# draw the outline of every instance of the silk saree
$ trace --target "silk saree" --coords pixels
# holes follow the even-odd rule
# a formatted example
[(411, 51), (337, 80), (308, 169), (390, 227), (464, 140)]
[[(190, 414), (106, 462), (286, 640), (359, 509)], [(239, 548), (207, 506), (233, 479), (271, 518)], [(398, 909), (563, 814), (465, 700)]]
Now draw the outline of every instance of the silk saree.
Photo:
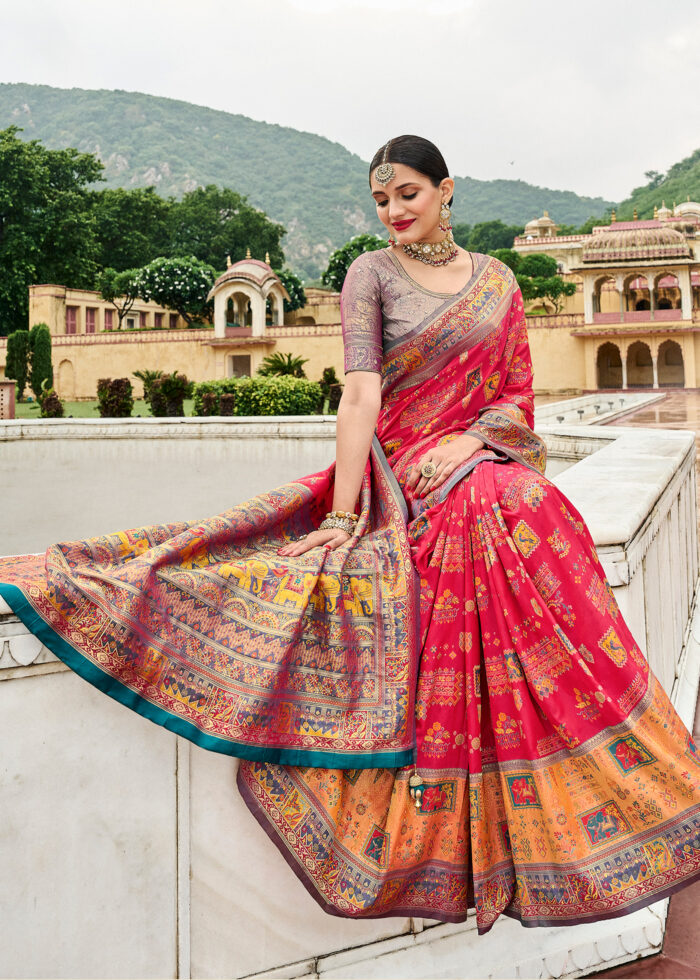
[[(336, 550), (314, 549), (296, 559), (279, 558), (277, 548), (316, 527), (332, 501), (334, 467), (279, 488), (205, 521), (146, 527), (53, 546), (44, 555), (0, 559), (0, 593), (31, 631), (85, 679), (134, 710), (209, 749), (241, 757), (237, 784), (252, 812), (315, 899), (331, 914), (360, 918), (399, 915), (460, 922), (473, 906), (482, 933), (503, 913), (530, 925), (565, 925), (620, 915), (667, 895), (700, 876), (700, 766), (695, 746), (656, 680), (622, 618), (581, 515), (544, 475), (545, 447), (533, 431), (531, 366), (521, 297), (510, 270), (493, 258), (475, 255), (472, 275), (459, 294), (426, 291), (411, 279), (388, 250), (362, 255), (349, 270), (342, 300), (347, 369), (382, 373), (382, 407), (360, 494), (358, 535)], [(417, 500), (406, 486), (408, 471), (427, 451), (469, 430), (485, 444), (435, 492)], [(417, 809), (407, 790), (414, 763), (426, 788)]]

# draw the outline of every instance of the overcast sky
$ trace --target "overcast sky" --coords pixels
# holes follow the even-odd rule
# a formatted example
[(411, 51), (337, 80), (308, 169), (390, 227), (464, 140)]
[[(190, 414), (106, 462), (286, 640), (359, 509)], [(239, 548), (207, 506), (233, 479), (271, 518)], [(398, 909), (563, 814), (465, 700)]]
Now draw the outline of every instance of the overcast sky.
[(62, 87), (124, 89), (180, 99), (324, 135), (368, 159), (389, 137), (409, 132), (429, 137), (439, 144), (453, 174), (484, 179), (519, 178), (540, 185), (618, 200), (644, 180), (644, 170), (663, 170), (700, 146), (700, 2), (693, 0), (584, 0), (342, 0), (63, 0), (0, 0), (0, 81), (42, 83)]

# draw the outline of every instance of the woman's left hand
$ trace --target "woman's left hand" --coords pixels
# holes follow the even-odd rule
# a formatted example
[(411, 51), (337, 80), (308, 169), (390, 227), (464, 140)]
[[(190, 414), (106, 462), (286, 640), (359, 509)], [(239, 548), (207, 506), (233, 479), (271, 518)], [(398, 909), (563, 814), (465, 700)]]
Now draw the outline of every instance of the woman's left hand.
[[(426, 452), (410, 469), (406, 485), (415, 497), (423, 497), (441, 486), (450, 476), (458, 466), (464, 462), (485, 445), (483, 441), (466, 433), (443, 445), (436, 446)], [(431, 461), (436, 467), (436, 471), (433, 476), (426, 478), (421, 473), (421, 467)]]

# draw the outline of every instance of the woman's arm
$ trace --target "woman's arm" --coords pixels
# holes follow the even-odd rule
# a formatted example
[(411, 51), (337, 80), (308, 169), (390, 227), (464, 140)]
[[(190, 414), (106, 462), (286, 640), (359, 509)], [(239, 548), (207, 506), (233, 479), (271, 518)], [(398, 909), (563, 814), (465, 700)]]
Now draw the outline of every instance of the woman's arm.
[[(336, 467), (333, 509), (354, 512), (362, 481), (381, 404), (381, 376), (373, 372), (357, 370), (346, 374), (345, 385), (337, 413), (336, 446)], [(283, 547), (278, 553), (283, 556), (299, 556), (314, 547), (325, 546), (334, 549), (349, 539), (350, 535), (340, 528), (313, 531), (301, 540)]]

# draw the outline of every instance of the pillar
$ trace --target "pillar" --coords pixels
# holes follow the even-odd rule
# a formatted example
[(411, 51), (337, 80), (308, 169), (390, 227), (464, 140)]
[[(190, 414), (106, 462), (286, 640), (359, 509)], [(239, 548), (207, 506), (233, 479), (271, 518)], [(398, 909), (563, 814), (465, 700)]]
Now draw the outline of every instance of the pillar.
[(654, 321), (655, 303), (655, 285), (654, 281), (653, 276), (647, 276), (647, 281), (649, 285), (650, 299), (650, 319)]
[(594, 322), (594, 312), (593, 299), (594, 281), (592, 277), (588, 275), (584, 275), (583, 280), (584, 319), (585, 323), (590, 324)]
[(624, 321), (625, 306), (624, 283), (624, 277), (619, 273), (615, 278), (616, 287), (618, 292), (620, 317), (621, 321)]
[(658, 380), (658, 349), (657, 352), (651, 355), (652, 359), (653, 377), (653, 388), (656, 389), (659, 387)]
[(681, 318), (685, 320), (692, 320), (692, 292), (689, 266), (677, 272), (678, 281), (681, 293)]
[(627, 390), (627, 349), (623, 350), (625, 351), (621, 351), (622, 379), (622, 388)]

